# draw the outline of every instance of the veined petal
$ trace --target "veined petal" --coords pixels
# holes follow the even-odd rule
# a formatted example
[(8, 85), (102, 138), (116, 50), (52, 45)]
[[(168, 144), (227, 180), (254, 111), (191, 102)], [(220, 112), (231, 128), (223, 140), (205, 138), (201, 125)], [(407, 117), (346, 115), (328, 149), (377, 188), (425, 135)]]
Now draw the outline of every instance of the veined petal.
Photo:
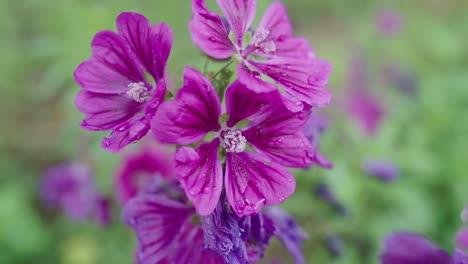
[(253, 114), (257, 112), (266, 105), (278, 103), (279, 93), (275, 90), (272, 92), (258, 94), (249, 89), (243, 84), (238, 80), (237, 80), (227, 88), (226, 95), (226, 109), (229, 116), (227, 123), (229, 127), (233, 126), (238, 122), (249, 117)]
[(261, 79), (261, 75), (258, 71), (250, 69), (245, 65), (243, 64), (239, 64), (238, 67), (238, 77), (239, 81), (251, 90), (255, 92), (256, 93), (268, 93), (277, 90), (276, 86)]
[(226, 167), (225, 184), (226, 194), (229, 202), (238, 216), (247, 215), (253, 215), (259, 212), (263, 205), (274, 205), (283, 203), (295, 190), (295, 181), (293, 175), (282, 166), (272, 162), (269, 158), (258, 153), (250, 152), (244, 152), (240, 153), (227, 153), (226, 158)]
[(221, 128), (218, 121), (221, 113), (221, 105), (215, 90), (210, 82), (199, 72), (191, 68), (186, 68), (184, 75), (184, 85), (180, 90), (175, 100), (170, 102), (166, 102), (161, 105), (155, 115), (151, 123), (152, 129), (157, 139), (162, 143), (179, 144), (189, 144), (194, 143), (202, 139), (209, 131), (217, 131)]
[(172, 30), (164, 23), (157, 24), (153, 28), (147, 18), (140, 14), (131, 12), (124, 12), (119, 15), (117, 19), (117, 27), (119, 32), (125, 40), (136, 57), (144, 67), (153, 77), (157, 81), (164, 77), (164, 72), (167, 60), (172, 46), (173, 36)]
[(255, 16), (256, 10), (256, 0), (217, 0), (217, 2), (229, 23), (236, 37), (239, 46), (243, 45), (242, 44), (242, 40), (243, 36), (247, 31), (252, 23)]
[(273, 2), (268, 8), (265, 12), (256, 30), (266, 30), (269, 32), (269, 36), (276, 40), (279, 38), (283, 38), (292, 36), (293, 31), (292, 29), (292, 25), (288, 16), (285, 6), (280, 2)]
[(81, 125), (84, 128), (90, 130), (97, 130), (99, 131), (112, 129), (133, 117), (137, 113), (142, 110), (141, 104), (129, 98), (123, 96), (115, 95), (98, 94), (85, 91), (80, 91), (75, 98), (75, 103), (79, 111), (85, 114), (85, 118)]
[(203, 216), (208, 215), (213, 212), (219, 200), (222, 189), (222, 170), (221, 163), (218, 157), (218, 149), (220, 145), (220, 140), (217, 138), (209, 143), (204, 143), (199, 146), (196, 151), (191, 148), (186, 147), (182, 147), (178, 149), (175, 155), (176, 169), (176, 173), (181, 181), (188, 198), (193, 202), (198, 213)]
[(287, 93), (313, 107), (320, 107), (328, 105), (331, 99), (331, 93), (325, 87), (328, 81), (331, 71), (331, 64), (324, 60), (318, 59), (279, 58), (272, 59), (262, 62), (256, 62), (250, 61), (258, 70), (272, 79), (283, 87)]
[(425, 264), (429, 263), (438, 264), (442, 264), (451, 263), (451, 256), (432, 242), (424, 237), (416, 234), (401, 232), (392, 234), (385, 239), (383, 251), (380, 256), (380, 260), (382, 264), (404, 264), (408, 263), (415, 264)]
[(127, 92), (129, 83), (137, 83), (142, 82), (146, 83), (143, 73), (134, 60), (129, 54), (128, 50), (125, 44), (117, 33), (110, 31), (103, 31), (96, 34), (92, 41), (92, 55), (90, 59), (80, 64), (74, 72), (74, 76), (77, 83), (85, 90), (96, 93), (109, 94), (121, 94)]
[(314, 160), (314, 155), (316, 151), (301, 132), (295, 134), (272, 136), (266, 136), (263, 134), (257, 134), (258, 130), (252, 130), (247, 133), (243, 133), (249, 143), (253, 145), (256, 150), (266, 155), (275, 162), (287, 167), (298, 168), (305, 168), (311, 165)]
[(150, 128), (150, 118), (147, 116), (143, 116), (143, 117), (124, 123), (115, 128), (110, 135), (102, 140), (101, 145), (106, 151), (113, 152), (118, 152), (124, 149), (128, 145), (134, 142), (139, 140), (146, 135)]
[(145, 194), (131, 199), (125, 206), (123, 210), (123, 220), (125, 224), (131, 227), (135, 230), (138, 240), (138, 247), (137, 258), (139, 264), (151, 264), (158, 263), (165, 258), (172, 248), (171, 248), (180, 236), (181, 229), (188, 220), (192, 212), (191, 208), (179, 202), (169, 199), (164, 196), (152, 195)]
[(193, 17), (189, 25), (193, 42), (208, 55), (216, 59), (225, 59), (230, 57), (236, 49), (229, 38), (229, 34), (220, 17), (215, 13), (209, 11), (206, 6), (203, 0), (194, 0), (192, 6)]

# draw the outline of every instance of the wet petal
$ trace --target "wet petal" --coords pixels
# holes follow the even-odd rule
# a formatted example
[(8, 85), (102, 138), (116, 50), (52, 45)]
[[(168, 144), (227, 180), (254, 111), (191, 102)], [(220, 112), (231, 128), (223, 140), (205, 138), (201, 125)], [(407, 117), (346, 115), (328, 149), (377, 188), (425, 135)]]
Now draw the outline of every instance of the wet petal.
[(436, 264), (444, 264), (451, 263), (451, 258), (449, 254), (424, 237), (416, 234), (401, 232), (392, 234), (385, 239), (383, 251), (380, 256), (380, 260), (382, 264), (425, 264), (429, 263)]
[(176, 167), (176, 173), (183, 185), (185, 191), (188, 197), (193, 203), (199, 214), (204, 216), (213, 212), (219, 200), (222, 189), (222, 170), (221, 163), (218, 157), (218, 150), (220, 143), (219, 139), (215, 139), (210, 143), (202, 143), (196, 150), (186, 147), (182, 147), (178, 149), (175, 155)]
[(277, 2), (273, 2), (268, 8), (265, 12), (256, 30), (268, 30), (270, 33), (270, 37), (273, 37), (275, 39), (288, 37), (292, 35), (292, 26), (290, 21), (285, 7), (283, 3)]
[(308, 59), (286, 58), (276, 58), (262, 62), (249, 62), (262, 73), (268, 76), (284, 88), (290, 95), (307, 104), (314, 107), (320, 107), (328, 105), (331, 99), (331, 93), (325, 87), (328, 81), (331, 71), (331, 64), (321, 59)]
[(202, 218), (202, 223), (205, 247), (224, 257), (229, 263), (248, 263), (246, 247), (241, 235), (241, 228), (237, 216), (233, 213), (224, 197), (219, 202), (212, 214), (209, 215)]
[(146, 135), (150, 128), (149, 122), (149, 118), (150, 117), (147, 116), (134, 120), (130, 122), (126, 122), (114, 129), (110, 135), (102, 140), (101, 145), (106, 151), (113, 152), (118, 152), (124, 149), (128, 145), (134, 142), (139, 140)]
[(258, 94), (252, 91), (239, 81), (235, 81), (226, 91), (226, 109), (229, 116), (227, 123), (229, 127), (233, 126), (238, 122), (249, 117), (253, 114), (259, 111), (263, 107), (269, 104), (278, 103), (279, 94), (276, 90), (272, 92), (268, 93), (262, 93)]
[(119, 35), (111, 31), (103, 31), (96, 34), (92, 42), (92, 55), (90, 59), (80, 64), (74, 72), (76, 82), (84, 89), (91, 92), (107, 94), (120, 94), (126, 92), (130, 83), (146, 82), (143, 73), (129, 53), (129, 51)]
[(152, 27), (147, 18), (140, 14), (131, 12), (124, 12), (118, 16), (116, 24), (119, 32), (126, 41), (132, 51), (144, 67), (153, 77), (156, 81), (164, 77), (164, 70), (170, 51), (172, 45), (173, 35), (171, 30), (167, 25), (162, 23)]
[(225, 59), (230, 57), (235, 50), (234, 46), (229, 38), (229, 34), (224, 25), (219, 15), (208, 10), (203, 0), (194, 0), (192, 7), (193, 17), (189, 25), (192, 36), (192, 39), (195, 44), (207, 54), (212, 57), (218, 59)]
[(282, 104), (274, 103), (265, 104), (263, 108), (249, 117), (251, 122), (247, 129), (242, 132), (249, 143), (253, 145), (256, 150), (266, 155), (274, 161), (282, 165), (289, 167), (308, 167), (312, 162), (311, 158), (316, 151), (302, 133), (302, 128), (306, 121), (310, 115), (310, 110), (305, 110), (298, 113), (289, 112)]
[(163, 103), (159, 108), (154, 117), (151, 124), (153, 132), (158, 140), (163, 143), (176, 144), (189, 144), (194, 143), (204, 138), (207, 133), (211, 131), (218, 131), (220, 128), (218, 121), (221, 111), (221, 105), (215, 90), (210, 82), (199, 72), (190, 68), (186, 68), (184, 75), (184, 85), (180, 90), (175, 100)]
[(256, 93), (268, 93), (277, 90), (276, 86), (261, 79), (261, 75), (258, 71), (250, 69), (245, 65), (243, 64), (239, 64), (238, 67), (238, 77), (239, 81), (251, 90)]
[(114, 95), (98, 94), (85, 91), (80, 91), (75, 99), (75, 103), (79, 111), (85, 114), (85, 118), (81, 125), (84, 128), (90, 130), (99, 130), (99, 131), (112, 129), (131, 118), (143, 108), (138, 102), (124, 96)]
[(239, 46), (243, 45), (242, 44), (242, 37), (247, 31), (250, 27), (255, 16), (256, 10), (256, 0), (217, 0), (217, 2), (225, 16), (231, 27), (236, 37)]
[(243, 152), (241, 153), (227, 153), (226, 158), (226, 166), (225, 185), (227, 198), (231, 205), (239, 216), (256, 214), (265, 205), (274, 205), (283, 203), (294, 191), (295, 187), (295, 181), (293, 175), (283, 167), (273, 162), (265, 156), (257, 153), (249, 152)]
[(167, 198), (163, 196), (151, 195), (141, 195), (130, 200), (125, 206), (123, 210), (123, 222), (134, 229), (138, 238), (138, 263), (151, 264), (156, 263), (165, 258), (170, 251), (172, 246), (177, 240), (180, 234), (181, 229), (189, 218), (192, 212), (192, 209), (181, 203)]

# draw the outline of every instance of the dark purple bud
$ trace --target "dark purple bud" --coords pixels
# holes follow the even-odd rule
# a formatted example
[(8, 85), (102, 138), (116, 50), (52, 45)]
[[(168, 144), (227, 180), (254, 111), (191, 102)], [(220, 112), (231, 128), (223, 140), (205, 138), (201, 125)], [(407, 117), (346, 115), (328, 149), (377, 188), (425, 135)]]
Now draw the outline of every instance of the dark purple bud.
[(242, 239), (241, 229), (238, 218), (231, 210), (225, 198), (222, 198), (219, 202), (213, 213), (210, 215), (202, 218), (202, 224), (205, 247), (223, 256), (228, 263), (232, 263), (247, 264), (248, 262), (247, 250), (244, 242)]
[(395, 180), (399, 177), (400, 173), (399, 169), (398, 168), (394, 162), (387, 160), (367, 160), (364, 164), (364, 171), (370, 176), (378, 178), (382, 180), (383, 181), (390, 182)]

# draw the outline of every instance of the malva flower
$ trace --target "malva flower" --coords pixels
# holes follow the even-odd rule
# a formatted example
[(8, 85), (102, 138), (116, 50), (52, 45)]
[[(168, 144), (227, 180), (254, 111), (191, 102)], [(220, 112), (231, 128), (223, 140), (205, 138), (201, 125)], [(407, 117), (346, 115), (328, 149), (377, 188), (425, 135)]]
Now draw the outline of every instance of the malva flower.
[(304, 134), (309, 141), (312, 146), (316, 149), (316, 151), (313, 157), (314, 163), (323, 168), (329, 169), (333, 168), (333, 164), (318, 150), (320, 139), (320, 134), (323, 133), (327, 126), (327, 121), (324, 117), (319, 115), (315, 112), (313, 112), (304, 126), (303, 129)]
[[(204, 0), (193, 0), (193, 18), (189, 25), (193, 42), (210, 57), (221, 60), (231, 57), (240, 62), (238, 66), (238, 79), (251, 90), (257, 93), (267, 93), (279, 88), (282, 92), (282, 99), (289, 110), (297, 112), (308, 106), (319, 107), (328, 105), (331, 99), (331, 92), (324, 88), (328, 82), (332, 67), (327, 61), (317, 58), (312, 48), (306, 39), (294, 36), (292, 26), (283, 3), (274, 2), (266, 11), (255, 31), (250, 28), (256, 12), (257, 0), (216, 0), (225, 15), (225, 19), (207, 9)], [(273, 80), (274, 84), (267, 82), (267, 78)], [(232, 39), (230, 33), (234, 34)]]
[(369, 176), (381, 179), (383, 181), (389, 182), (394, 181), (400, 176), (400, 171), (399, 169), (395, 163), (389, 160), (375, 159), (368, 159), (370, 160), (366, 160), (363, 166), (364, 171), (369, 175)]
[(379, 99), (375, 96), (369, 92), (364, 90), (356, 90), (351, 92), (350, 96), (348, 98), (347, 106), (347, 110), (350, 116), (355, 119), (362, 128), (367, 135), (372, 136), (376, 134), (381, 123), (384, 119), (386, 114), (383, 106)]
[(115, 177), (115, 185), (117, 196), (117, 200), (123, 205), (131, 198), (141, 192), (157, 192), (162, 186), (161, 181), (165, 180), (167, 181), (171, 180), (175, 181), (176, 179), (174, 168), (174, 164), (171, 153), (160, 147), (151, 146), (144, 146), (141, 150), (136, 153), (131, 153), (124, 157), (118, 170)]
[(381, 10), (380, 10), (377, 15), (376, 22), (377, 30), (385, 36), (390, 37), (394, 36), (401, 32), (401, 31), (403, 27), (403, 20), (400, 12), (394, 9), (386, 8)]
[[(255, 94), (238, 80), (228, 87), (226, 93), (226, 122), (220, 122), (221, 114), (221, 103), (212, 85), (202, 74), (188, 67), (184, 74), (184, 84), (174, 101), (163, 103), (152, 121), (152, 129), (157, 139), (162, 143), (187, 145), (199, 142), (209, 134), (215, 136), (211, 141), (202, 143), (195, 149), (184, 147), (177, 149), (175, 156), (177, 176), (181, 181), (188, 197), (193, 202), (198, 213), (205, 216), (213, 212), (224, 188), (229, 202), (238, 215), (252, 215), (257, 213), (263, 205), (274, 205), (282, 203), (294, 192), (295, 186), (294, 176), (283, 166), (301, 168), (310, 166), (315, 151), (301, 131), (310, 114), (310, 110), (293, 113), (287, 110), (281, 102), (281, 98), (277, 90), (267, 93)], [(225, 161), (218, 154), (221, 145)]]
[(44, 173), (41, 188), (41, 194), (43, 199), (47, 206), (61, 208), (70, 219), (76, 221), (81, 221), (92, 218), (102, 225), (107, 225), (110, 221), (110, 213), (109, 200), (99, 193), (94, 181), (94, 176), (89, 168), (83, 164), (75, 162), (67, 162), (62, 164), (48, 168)]
[[(78, 109), (86, 115), (81, 125), (84, 129), (96, 131), (111, 131), (110, 136), (103, 139), (102, 146), (107, 151), (116, 152), (122, 150), (125, 146), (142, 138), (148, 132), (150, 120), (166, 95), (165, 72), (166, 63), (172, 46), (173, 34), (168, 25), (161, 23), (154, 26), (141, 14), (126, 12), (119, 15), (116, 22), (118, 33), (106, 30), (97, 33), (92, 41), (92, 57), (78, 66), (74, 74), (76, 82), (82, 87), (76, 98), (75, 102)], [(145, 71), (151, 76), (153, 80), (146, 80)]]
[(456, 248), (453, 256), (452, 256), (444, 250), (439, 247), (433, 242), (423, 236), (416, 234), (404, 232), (398, 232), (388, 236), (385, 240), (382, 253), (380, 255), (380, 264), (429, 264), (427, 263), (435, 264), (464, 264), (468, 263), (468, 255), (460, 249)]

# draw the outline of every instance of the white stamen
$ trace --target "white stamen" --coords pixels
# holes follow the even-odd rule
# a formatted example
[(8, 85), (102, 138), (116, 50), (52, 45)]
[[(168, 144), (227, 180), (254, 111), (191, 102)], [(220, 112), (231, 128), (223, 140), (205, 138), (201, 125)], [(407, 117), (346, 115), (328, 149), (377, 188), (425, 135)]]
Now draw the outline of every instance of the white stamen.
[(266, 53), (268, 53), (276, 51), (276, 46), (274, 40), (266, 41), (271, 32), (269, 30), (261, 29), (262, 30), (257, 30), (254, 34), (252, 40), (253, 44), (262, 51)]
[(129, 89), (126, 93), (126, 94), (137, 102), (141, 103), (145, 101), (148, 97), (148, 91), (143, 82), (138, 82), (140, 83), (130, 83), (128, 86)]
[(227, 153), (228, 152), (232, 152), (239, 153), (244, 151), (246, 147), (247, 140), (246, 139), (239, 130), (229, 130), (227, 131), (223, 131), (223, 136), (222, 134), (223, 140), (223, 146)]

